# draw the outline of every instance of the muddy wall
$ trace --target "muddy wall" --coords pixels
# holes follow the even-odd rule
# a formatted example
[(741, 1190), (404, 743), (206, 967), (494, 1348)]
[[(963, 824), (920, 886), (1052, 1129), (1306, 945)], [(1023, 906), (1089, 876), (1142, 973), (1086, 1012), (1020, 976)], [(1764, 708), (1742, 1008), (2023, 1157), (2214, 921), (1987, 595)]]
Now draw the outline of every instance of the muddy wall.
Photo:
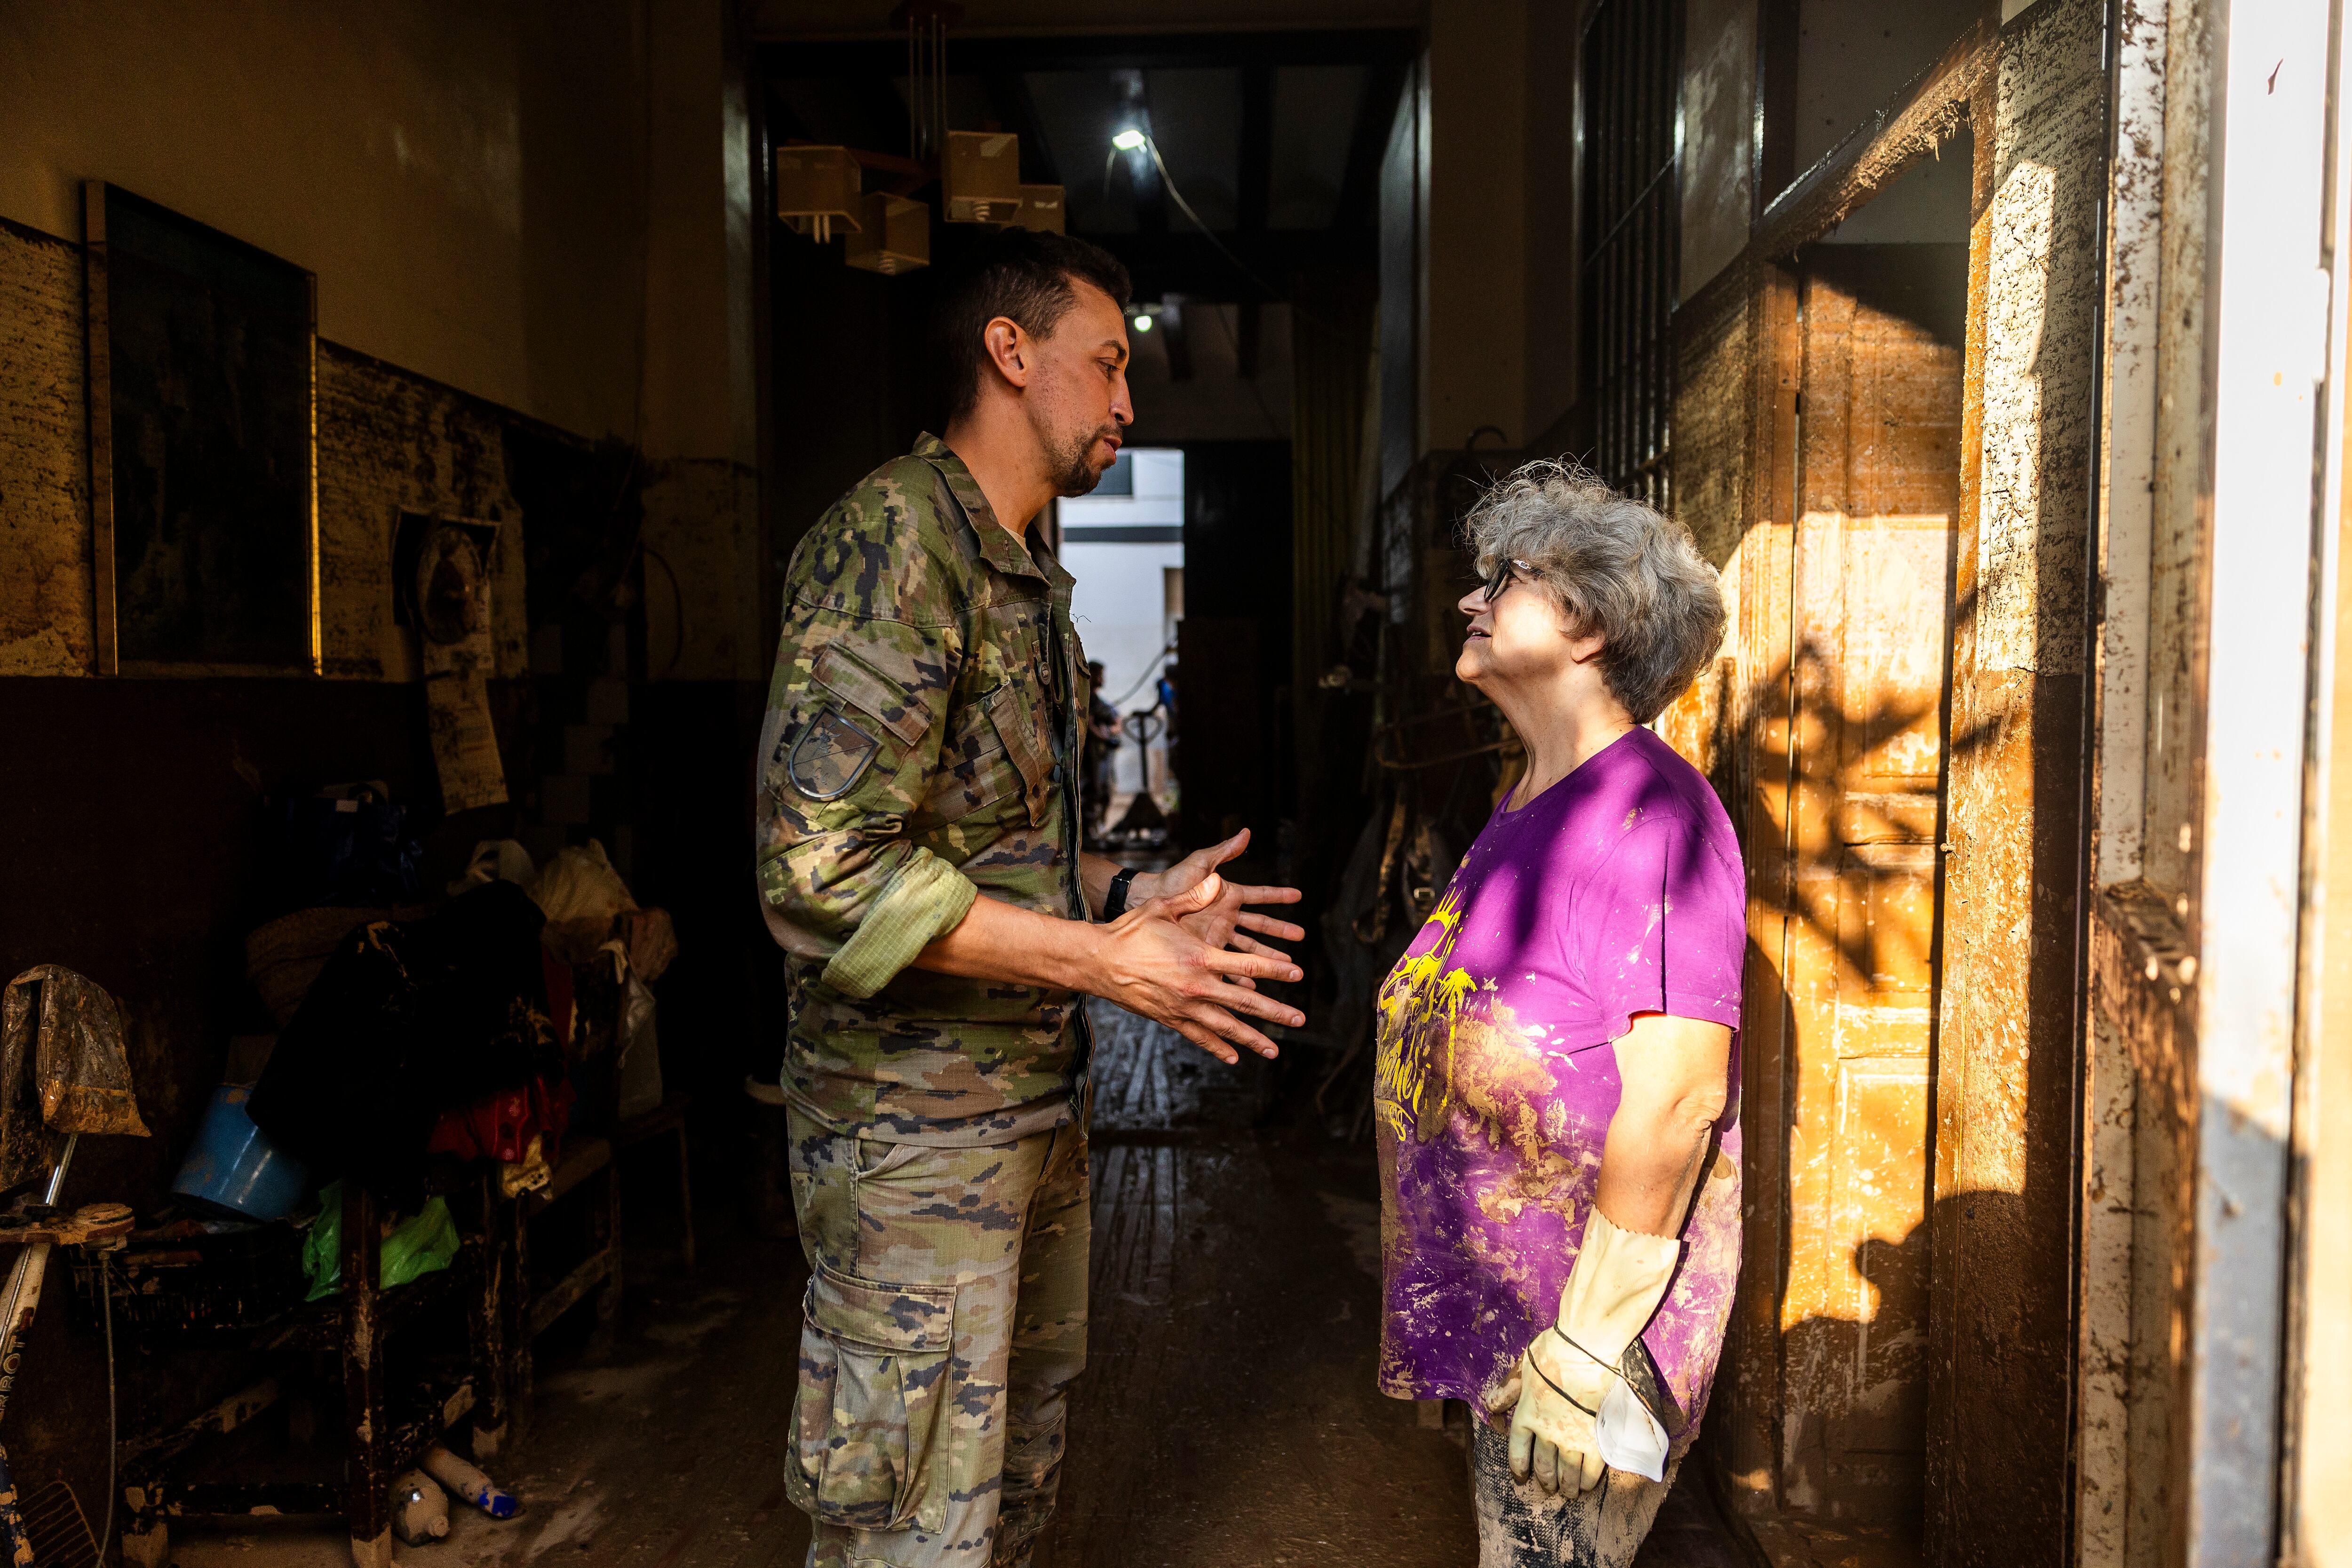
[(2098, 357), (2099, 213), (2105, 198), (2102, 8), (2093, 0), (2044, 0), (2003, 30), (1996, 78), (1977, 100), (1978, 183), (1971, 245), (1971, 385), (1950, 715), (1950, 792), (1935, 1128), (1937, 1226), (1932, 1279), (1927, 1540), (1930, 1561), (1949, 1564), (2065, 1560), (2074, 1092), (2085, 746), (2086, 532)]
[[(1960, 495), (1946, 734), (1948, 772), (1934, 1032), (1927, 1282), (1927, 1494), (1924, 1550), (1938, 1563), (2060, 1560), (2066, 1551), (2074, 1078), (2083, 799), (2087, 508), (2097, 363), (2098, 212), (2104, 195), (2100, 7), (2089, 0), (2042, 0), (1995, 39), (1989, 26), (1867, 146), (1853, 144), (1676, 313), (1676, 487), (1684, 516), (1737, 591), (1729, 719), (1692, 700), (1676, 710), (1691, 751), (1731, 742), (1718, 781), (1748, 806), (1750, 870), (1759, 890), (1772, 886), (1792, 811), (1770, 742), (1792, 695), (1776, 678), (1790, 644), (1787, 542), (1801, 384), (1796, 282), (1811, 244), (1899, 217), (1905, 238), (1940, 237), (1941, 205), (1913, 200), (1951, 172), (1972, 176)], [(1787, 1379), (1776, 1275), (1789, 1266), (1789, 1215), (1770, 1198), (1750, 1207), (1748, 1275), (1727, 1348), (1728, 1377), (1707, 1444), (1717, 1474), (1761, 1533), (1785, 1525), (1775, 1459), (1805, 1393)], [(1755, 1193), (1781, 1192), (1790, 1070), (1784, 1000), (1769, 963), (1753, 966), (1743, 1100)]]

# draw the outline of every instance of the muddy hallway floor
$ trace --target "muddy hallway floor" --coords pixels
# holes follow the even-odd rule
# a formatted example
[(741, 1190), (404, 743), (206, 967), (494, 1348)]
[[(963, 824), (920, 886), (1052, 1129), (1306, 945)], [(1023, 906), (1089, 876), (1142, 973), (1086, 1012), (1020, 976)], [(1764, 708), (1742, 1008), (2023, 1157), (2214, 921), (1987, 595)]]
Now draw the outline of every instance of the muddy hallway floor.
[[(1089, 1368), (1075, 1396), (1059, 1515), (1039, 1568), (1266, 1568), (1277, 1564), (1391, 1568), (1472, 1568), (1477, 1556), (1459, 1436), (1375, 1391), (1378, 1202), (1370, 1148), (1255, 1128), (1265, 1068), (1226, 1068), (1166, 1030), (1101, 1005), (1094, 1134), (1094, 1227)], [(782, 1436), (793, 1393), (804, 1265), (796, 1243), (755, 1240), (709, 1208), (700, 1217), (701, 1266), (683, 1276), (658, 1234), (631, 1250), (624, 1319), (609, 1352), (543, 1341), (532, 1431), (493, 1471), (525, 1500), (525, 1516), (499, 1524), (456, 1506), (448, 1540), (394, 1554), (408, 1568), (796, 1568), (807, 1552), (807, 1522), (782, 1496)], [(348, 1568), (341, 1531), (258, 1529), (244, 1534), (185, 1534), (173, 1542), (176, 1568)], [(1642, 1568), (1742, 1568), (1691, 1486), (1670, 1500), (1641, 1558)]]

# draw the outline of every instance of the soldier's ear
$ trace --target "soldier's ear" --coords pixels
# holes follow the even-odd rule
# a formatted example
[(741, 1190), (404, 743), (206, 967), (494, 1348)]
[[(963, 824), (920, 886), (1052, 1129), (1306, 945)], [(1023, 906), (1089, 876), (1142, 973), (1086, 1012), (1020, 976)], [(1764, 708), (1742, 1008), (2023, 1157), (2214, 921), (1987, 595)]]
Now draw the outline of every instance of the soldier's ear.
[(1000, 316), (990, 320), (983, 331), (984, 342), (989, 358), (998, 373), (1013, 386), (1025, 387), (1031, 369), (1027, 363), (1030, 346), (1018, 325), (1008, 318)]

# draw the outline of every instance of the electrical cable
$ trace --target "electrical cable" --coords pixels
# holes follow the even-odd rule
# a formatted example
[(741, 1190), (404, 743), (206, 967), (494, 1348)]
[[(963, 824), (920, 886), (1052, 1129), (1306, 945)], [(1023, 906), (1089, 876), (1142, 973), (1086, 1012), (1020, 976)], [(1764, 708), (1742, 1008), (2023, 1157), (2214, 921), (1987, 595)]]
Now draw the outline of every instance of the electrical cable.
[(1144, 145), (1171, 199), (1187, 218), (1191, 220), (1219, 252), (1246, 278), (1272, 299), (1279, 300), (1286, 298), (1284, 291), (1276, 289), (1259, 275), (1226, 246), (1199, 216), (1176, 185), (1167, 169), (1155, 139), (1145, 133)]
[(1319, 320), (1266, 280), (1224, 244), (1185, 199), (1169, 174), (1154, 137), (1142, 132), (1143, 143), (1171, 197), (1182, 214), (1194, 224), (1218, 252), (1272, 300), (1287, 303), (1295, 318), (1302, 319), (1327, 331), (1337, 331), (1329, 324)]
[(108, 1380), (109, 1416), (109, 1474), (104, 1524), (98, 1542), (98, 1560), (101, 1567), (105, 1563), (120, 1492), (118, 1467), (119, 1463), (118, 1411), (115, 1352), (111, 1332), (110, 1279), (107, 1256), (101, 1252), (97, 1258), (100, 1288)]
[[(1122, 705), (1149, 681), (1162, 672), (1147, 665), (1145, 671), (1125, 692), (1112, 701), (1111, 706), (1117, 708)], [(1164, 647), (1156, 657), (1163, 657), (1177, 652), (1177, 645), (1171, 642)]]

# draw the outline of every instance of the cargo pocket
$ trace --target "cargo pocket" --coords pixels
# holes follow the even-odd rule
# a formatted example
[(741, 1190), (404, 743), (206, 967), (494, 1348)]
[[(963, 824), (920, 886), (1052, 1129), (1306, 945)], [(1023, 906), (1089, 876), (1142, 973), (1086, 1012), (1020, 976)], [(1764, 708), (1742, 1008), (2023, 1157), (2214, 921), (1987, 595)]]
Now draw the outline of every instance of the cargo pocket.
[(1017, 680), (1009, 680), (988, 695), (983, 704), (1005, 753), (1020, 775), (1029, 826), (1043, 826), (1050, 808), (1055, 783), (1049, 741), (1044, 731), (1045, 713), (1033, 690)]
[(948, 1403), (954, 1291), (952, 1286), (882, 1285), (853, 1279), (820, 1266), (808, 1285), (785, 1477), (787, 1493), (795, 1505), (821, 1522), (845, 1528), (896, 1531), (912, 1522), (931, 1532), (944, 1529), (947, 1489), (943, 1467), (935, 1478), (932, 1458)]

